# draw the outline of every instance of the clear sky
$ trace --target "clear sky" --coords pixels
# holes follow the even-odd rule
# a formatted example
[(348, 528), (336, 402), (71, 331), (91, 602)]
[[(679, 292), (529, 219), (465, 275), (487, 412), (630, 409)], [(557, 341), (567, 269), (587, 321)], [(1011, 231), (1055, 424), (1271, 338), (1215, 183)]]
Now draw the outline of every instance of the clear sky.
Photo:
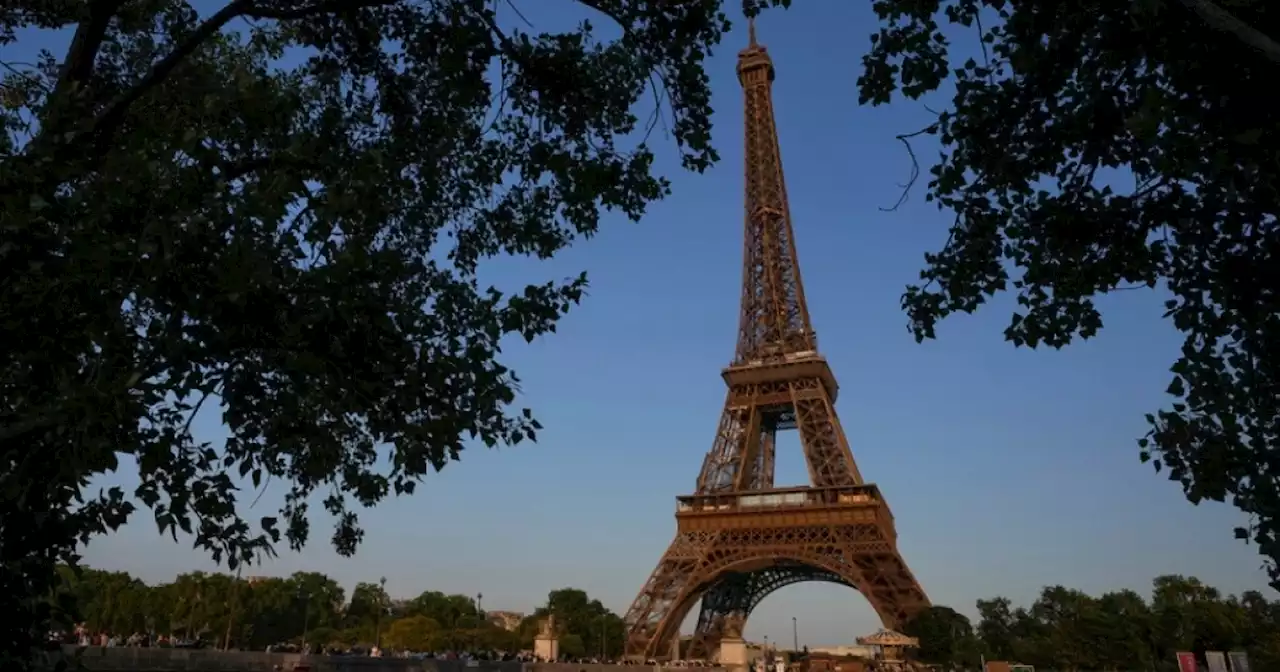
[[(879, 484), (895, 512), (901, 551), (933, 600), (972, 614), (975, 599), (1001, 594), (1028, 604), (1043, 585), (1059, 583), (1093, 592), (1129, 587), (1146, 594), (1153, 576), (1164, 573), (1192, 574), (1231, 593), (1266, 586), (1255, 551), (1233, 540), (1231, 530), (1243, 517), (1225, 505), (1186, 503), (1177, 487), (1138, 462), (1135, 440), (1145, 430), (1141, 414), (1159, 407), (1179, 342), (1153, 293), (1127, 292), (1104, 301), (1106, 328), (1096, 340), (1057, 353), (1016, 350), (1000, 337), (1012, 307), (1007, 300), (942, 325), (939, 341), (917, 345), (907, 332), (898, 298), (922, 265), (922, 254), (943, 244), (949, 219), (916, 194), (899, 212), (881, 212), (895, 201), (910, 164), (894, 135), (924, 126), (930, 114), (917, 102), (870, 110), (856, 106), (855, 78), (875, 20), (866, 2), (811, 2), (765, 16), (758, 29), (777, 66), (775, 101), (803, 276), (822, 348), (843, 386), (838, 410), (864, 477)], [(355, 559), (340, 559), (326, 544), (327, 522), (321, 517), (305, 554), (285, 553), (254, 574), (324, 571), (347, 585), (384, 576), (392, 595), (409, 596), (425, 589), (483, 595), (486, 609), (532, 610), (556, 587), (577, 586), (623, 613), (673, 535), (674, 496), (691, 492), (725, 395), (718, 373), (731, 357), (737, 317), (742, 223), (741, 98), (733, 61), (746, 36), (739, 29), (710, 62), (721, 164), (703, 176), (680, 173), (670, 143), (660, 143), (660, 167), (673, 177), (674, 193), (639, 224), (612, 220), (601, 235), (551, 262), (507, 264), (493, 274), (509, 283), (562, 277), (587, 269), (592, 293), (551, 338), (508, 348), (507, 360), (524, 379), (524, 398), (545, 425), (538, 444), (492, 451), (476, 449), (428, 480), (414, 495), (364, 513), (367, 539)], [(840, 585), (806, 584), (783, 589), (766, 600), (748, 623), (748, 636), (790, 642), (793, 616), (803, 645), (840, 644), (879, 626), (864, 598)], [(212, 563), (195, 551), (157, 536), (148, 514), (88, 547), (86, 562), (160, 582)], [(539, 29), (556, 29), (579, 16), (569, 0), (529, 0), (520, 6)], [(779, 445), (778, 483), (799, 485), (806, 476), (796, 437), (787, 435)], [(215, 440), (223, 434), (216, 412), (198, 422), (199, 436)], [(267, 516), (281, 494), (270, 489), (250, 514)], [(937, 148), (921, 143), (916, 154), (928, 161)]]

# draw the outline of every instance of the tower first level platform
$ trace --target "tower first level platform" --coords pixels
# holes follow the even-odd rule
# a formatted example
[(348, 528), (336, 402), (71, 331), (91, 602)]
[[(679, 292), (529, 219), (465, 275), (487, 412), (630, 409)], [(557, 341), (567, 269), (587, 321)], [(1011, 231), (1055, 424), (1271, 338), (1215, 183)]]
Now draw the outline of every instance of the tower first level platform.
[(793, 528), (799, 526), (861, 526), (865, 528), (858, 541), (860, 549), (875, 550), (896, 543), (892, 514), (874, 483), (855, 486), (777, 488), (760, 491), (691, 495), (677, 497), (677, 533), (712, 532), (745, 529)]
[[(861, 592), (888, 628), (900, 627), (930, 603), (898, 551), (892, 513), (874, 484), (845, 486), (780, 488), (748, 492), (688, 495), (677, 498), (677, 534), (630, 610), (627, 649), (635, 658), (711, 657), (724, 633), (726, 622), (743, 621), (768, 593), (795, 582), (822, 581), (844, 585)], [(690, 650), (681, 654), (674, 648), (680, 625), (699, 598), (703, 606)]]
[(750, 571), (785, 560), (825, 572), (862, 593), (889, 627), (901, 627), (910, 617), (930, 603), (899, 554), (892, 512), (874, 483), (853, 486), (779, 488), (766, 491), (684, 496), (677, 498), (677, 545), (681, 539), (693, 542), (688, 558), (701, 554), (704, 567), (742, 562), (734, 571)]

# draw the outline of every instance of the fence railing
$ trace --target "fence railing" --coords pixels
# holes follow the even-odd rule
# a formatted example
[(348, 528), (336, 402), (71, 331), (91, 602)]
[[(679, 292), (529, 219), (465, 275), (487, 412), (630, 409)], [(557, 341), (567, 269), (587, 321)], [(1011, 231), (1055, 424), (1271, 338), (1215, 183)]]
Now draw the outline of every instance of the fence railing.
[[(456, 660), (330, 655), (308, 655), (293, 653), (243, 652), (188, 649), (125, 647), (72, 647), (59, 654), (49, 654), (50, 669), (59, 658), (75, 661), (87, 672), (622, 672), (663, 672), (663, 667), (560, 663), (530, 663), (499, 661)], [(696, 672), (725, 672), (720, 668), (696, 668)], [(664, 668), (686, 672), (689, 668)]]

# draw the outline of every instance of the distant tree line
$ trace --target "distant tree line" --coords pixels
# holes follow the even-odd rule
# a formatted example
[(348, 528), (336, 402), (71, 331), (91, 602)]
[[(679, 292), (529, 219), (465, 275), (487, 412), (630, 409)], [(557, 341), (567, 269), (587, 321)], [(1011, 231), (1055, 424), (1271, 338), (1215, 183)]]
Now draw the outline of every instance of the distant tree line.
[(134, 635), (162, 635), (184, 640), (196, 640), (209, 647), (254, 650), (285, 644), (318, 648), (367, 649), (380, 644), (383, 649), (422, 652), (467, 651), (515, 651), (531, 648), (542, 617), (554, 612), (562, 633), (560, 644), (562, 656), (619, 656), (623, 639), (622, 619), (581, 590), (568, 588), (551, 591), (546, 605), (527, 616), (511, 631), (489, 620), (480, 610), (478, 597), (429, 590), (404, 601), (390, 598), (381, 582), (361, 582), (348, 595), (336, 581), (322, 573), (298, 572), (289, 577), (245, 579), (219, 573), (192, 572), (180, 575), (170, 583), (150, 585), (126, 573), (62, 567), (55, 603), (59, 605), (60, 626), (69, 631), (78, 624), (88, 632), (127, 637)]
[(925, 662), (976, 669), (981, 658), (1021, 663), (1048, 670), (1134, 670), (1161, 672), (1176, 670), (1175, 653), (1192, 651), (1203, 661), (1205, 651), (1247, 651), (1254, 670), (1280, 670), (1280, 601), (1269, 600), (1256, 590), (1229, 597), (1196, 579), (1176, 575), (1156, 577), (1149, 600), (1129, 589), (1094, 596), (1061, 586), (1046, 587), (1030, 607), (1014, 607), (1009, 599), (1001, 597), (977, 601), (978, 620), (976, 626), (965, 616), (946, 606), (935, 606), (904, 626), (905, 633), (921, 639), (920, 658)]
[[(321, 573), (300, 572), (286, 578), (241, 579), (226, 574), (194, 572), (181, 575), (168, 584), (149, 585), (125, 572), (62, 568), (57, 602), (65, 624), (82, 624), (88, 632), (121, 635), (155, 633), (202, 641), (210, 647), (260, 650), (270, 645), (290, 644), (314, 647), (368, 648), (380, 643), (384, 649), (427, 652), (531, 649), (541, 619), (554, 612), (561, 633), (560, 652), (566, 657), (621, 657), (625, 630), (622, 619), (580, 589), (567, 588), (551, 591), (545, 604), (508, 631), (482, 615), (476, 597), (428, 590), (410, 599), (392, 600), (379, 581), (358, 583), (348, 596), (338, 582)], [(1149, 600), (1129, 589), (1095, 596), (1060, 586), (1047, 587), (1029, 607), (1016, 607), (1004, 596), (977, 601), (977, 624), (948, 606), (934, 606), (903, 627), (905, 633), (921, 639), (921, 661), (976, 670), (981, 659), (1013, 661), (1051, 670), (1176, 670), (1175, 652), (1248, 651), (1254, 670), (1280, 670), (1280, 603), (1254, 591), (1228, 596), (1192, 577), (1162, 576), (1155, 579)]]

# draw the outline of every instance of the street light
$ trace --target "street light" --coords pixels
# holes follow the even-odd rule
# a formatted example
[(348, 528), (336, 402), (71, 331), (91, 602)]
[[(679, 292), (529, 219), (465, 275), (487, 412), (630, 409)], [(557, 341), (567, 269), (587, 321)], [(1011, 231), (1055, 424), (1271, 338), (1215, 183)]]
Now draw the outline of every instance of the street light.
[(298, 591), (298, 598), (302, 601), (304, 614), (304, 624), (302, 636), (302, 647), (305, 652), (307, 645), (307, 636), (309, 628), (309, 609), (310, 595), (304, 586), (299, 586)]
[(375, 649), (381, 654), (381, 622), (383, 614), (385, 597), (385, 591), (386, 577), (381, 577), (379, 581), (379, 592), (376, 598), (377, 602), (376, 609), (375, 632)]
[(793, 616), (792, 618), (793, 624), (793, 651), (799, 653), (797, 621), (797, 618)]
[(232, 586), (230, 608), (230, 612), (224, 637), (223, 646), (223, 650), (229, 650), (231, 641), (233, 625), (236, 617), (240, 599), (240, 595), (241, 573), (243, 564), (237, 570), (235, 580)]

